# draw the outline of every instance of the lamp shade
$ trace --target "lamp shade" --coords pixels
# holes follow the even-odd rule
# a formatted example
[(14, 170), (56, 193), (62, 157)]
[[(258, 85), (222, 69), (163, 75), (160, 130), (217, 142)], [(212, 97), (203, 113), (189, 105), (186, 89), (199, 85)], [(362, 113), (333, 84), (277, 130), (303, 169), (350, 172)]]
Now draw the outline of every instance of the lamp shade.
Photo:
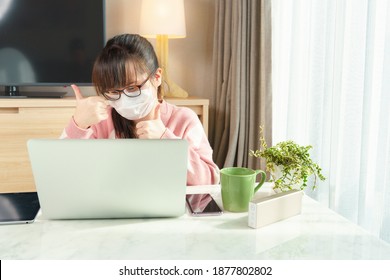
[(141, 10), (140, 29), (139, 33), (145, 37), (152, 38), (156, 37), (158, 35), (165, 35), (169, 38), (183, 38), (186, 36), (185, 13), (183, 0), (142, 0)]

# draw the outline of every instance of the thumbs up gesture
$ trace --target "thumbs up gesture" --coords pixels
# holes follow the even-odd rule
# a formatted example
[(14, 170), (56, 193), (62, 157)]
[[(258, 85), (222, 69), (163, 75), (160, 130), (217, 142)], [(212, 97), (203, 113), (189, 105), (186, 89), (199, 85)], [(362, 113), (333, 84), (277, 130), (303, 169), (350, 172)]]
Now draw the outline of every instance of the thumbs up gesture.
[(75, 112), (73, 118), (78, 127), (85, 129), (95, 124), (99, 123), (99, 122), (108, 118), (107, 108), (108, 104), (107, 100), (103, 97), (99, 96), (83, 97), (79, 88), (75, 85), (71, 85), (75, 95), (77, 103)]
[(160, 113), (160, 103), (158, 103), (154, 109), (152, 116), (151, 114), (151, 119), (138, 122), (136, 125), (136, 132), (139, 138), (142, 139), (159, 139), (162, 137), (166, 130), (165, 126), (161, 120)]

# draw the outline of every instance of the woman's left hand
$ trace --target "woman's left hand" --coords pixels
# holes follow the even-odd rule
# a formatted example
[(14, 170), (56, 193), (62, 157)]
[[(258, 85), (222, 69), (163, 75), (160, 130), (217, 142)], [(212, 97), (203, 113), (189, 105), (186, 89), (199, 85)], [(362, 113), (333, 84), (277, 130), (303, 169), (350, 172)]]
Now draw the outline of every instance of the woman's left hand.
[(160, 104), (157, 104), (157, 105), (154, 110), (154, 117), (153, 119), (141, 121), (136, 124), (136, 132), (140, 140), (141, 139), (160, 139), (166, 131), (166, 127), (165, 126), (161, 120), (160, 113)]

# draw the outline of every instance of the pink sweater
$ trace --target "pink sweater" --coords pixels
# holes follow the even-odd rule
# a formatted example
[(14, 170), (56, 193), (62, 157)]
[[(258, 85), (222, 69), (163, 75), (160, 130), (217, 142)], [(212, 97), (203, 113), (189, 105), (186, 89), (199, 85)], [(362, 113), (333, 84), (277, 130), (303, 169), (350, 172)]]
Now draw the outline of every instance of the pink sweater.
[[(183, 107), (178, 107), (163, 101), (160, 108), (161, 119), (167, 129), (162, 138), (167, 139), (187, 139), (189, 146), (187, 177), (187, 185), (198, 185), (219, 184), (219, 170), (217, 166), (213, 161), (212, 156), (212, 150), (206, 136), (202, 125), (197, 115), (191, 109)], [(112, 108), (110, 106), (108, 119), (101, 122), (86, 129), (79, 128), (75, 123), (72, 118), (67, 126), (62, 133), (61, 138), (81, 139), (102, 139), (115, 138), (115, 133), (111, 115)]]

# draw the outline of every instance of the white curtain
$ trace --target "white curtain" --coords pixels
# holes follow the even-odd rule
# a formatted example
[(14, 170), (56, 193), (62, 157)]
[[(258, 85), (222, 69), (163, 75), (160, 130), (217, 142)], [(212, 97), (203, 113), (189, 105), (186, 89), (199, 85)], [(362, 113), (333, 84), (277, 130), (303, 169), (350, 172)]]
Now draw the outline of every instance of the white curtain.
[(314, 148), (311, 153), (315, 160), (322, 167), (327, 179), (313, 192), (307, 190), (307, 194), (386, 241), (390, 243), (390, 0), (272, 0), (273, 63), (273, 144), (290, 138), (303, 145), (311, 144)]

